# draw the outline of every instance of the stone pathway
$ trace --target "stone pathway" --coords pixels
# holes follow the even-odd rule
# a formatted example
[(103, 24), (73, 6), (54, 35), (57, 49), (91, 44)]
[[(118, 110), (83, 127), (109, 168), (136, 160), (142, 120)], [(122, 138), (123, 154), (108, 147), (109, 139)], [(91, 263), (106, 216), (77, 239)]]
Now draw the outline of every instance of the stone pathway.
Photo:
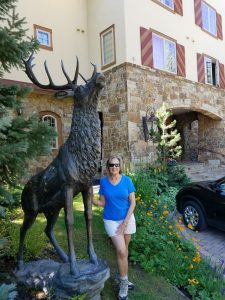
[[(211, 266), (216, 266), (214, 265), (220, 266), (222, 265), (221, 271), (225, 274), (225, 232), (209, 227), (205, 230), (200, 232), (195, 232), (188, 228), (184, 225), (181, 226), (184, 228), (182, 234), (185, 238), (193, 241), (195, 245), (200, 247), (199, 251), (209, 262)], [(180, 216), (181, 218), (181, 215), (177, 215)]]

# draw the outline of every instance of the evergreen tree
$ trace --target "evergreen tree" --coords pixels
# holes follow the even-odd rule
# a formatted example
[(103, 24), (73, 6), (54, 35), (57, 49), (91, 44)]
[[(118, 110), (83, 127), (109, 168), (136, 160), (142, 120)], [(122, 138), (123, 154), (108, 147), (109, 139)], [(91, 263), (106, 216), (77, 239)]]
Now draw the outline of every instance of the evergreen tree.
[(172, 114), (172, 112), (168, 109), (164, 103), (163, 104), (156, 112), (156, 114), (158, 129), (157, 131), (151, 133), (154, 137), (154, 142), (157, 142), (157, 154), (159, 162), (164, 163), (166, 163), (167, 159), (170, 158), (179, 158), (182, 152), (182, 148), (178, 143), (181, 139), (180, 135), (175, 128), (176, 124), (176, 120), (172, 120), (170, 123), (169, 118)]
[[(16, 109), (20, 107), (22, 99), (27, 96), (31, 89), (21, 87), (13, 85), (6, 85), (0, 84), (0, 216), (2, 216), (4, 211), (4, 207), (11, 207), (15, 202), (9, 190), (17, 184), (21, 178), (26, 172), (28, 160), (42, 154), (46, 153), (50, 148), (50, 141), (56, 134), (48, 124), (40, 122), (37, 115), (33, 115), (25, 120), (22, 116), (17, 116)], [(5, 72), (9, 72), (12, 67), (22, 68), (22, 58), (26, 58), (31, 51), (35, 51), (38, 46), (38, 42), (27, 36), (24, 28), (25, 20), (20, 18), (15, 12), (15, 6), (16, 0), (0, 0), (0, 77)]]
[(21, 58), (26, 58), (30, 52), (38, 48), (38, 41), (26, 35), (26, 31), (28, 30), (24, 28), (26, 23), (24, 18), (20, 18), (16, 11), (16, 7), (15, 5), (17, 0), (0, 0), (0, 76), (2, 76), (4, 72), (9, 72), (12, 67), (20, 68), (23, 66)]

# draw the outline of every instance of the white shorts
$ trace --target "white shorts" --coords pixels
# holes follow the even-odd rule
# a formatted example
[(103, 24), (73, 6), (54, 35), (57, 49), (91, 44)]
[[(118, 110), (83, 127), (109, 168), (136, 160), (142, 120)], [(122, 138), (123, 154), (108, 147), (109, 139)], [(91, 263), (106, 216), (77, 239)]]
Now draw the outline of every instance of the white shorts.
[[(109, 237), (115, 236), (117, 231), (118, 226), (124, 221), (122, 220), (116, 221), (103, 219), (104, 223), (105, 230)], [(124, 232), (126, 234), (132, 234), (136, 232), (136, 223), (135, 219), (134, 214), (132, 214), (127, 226)]]

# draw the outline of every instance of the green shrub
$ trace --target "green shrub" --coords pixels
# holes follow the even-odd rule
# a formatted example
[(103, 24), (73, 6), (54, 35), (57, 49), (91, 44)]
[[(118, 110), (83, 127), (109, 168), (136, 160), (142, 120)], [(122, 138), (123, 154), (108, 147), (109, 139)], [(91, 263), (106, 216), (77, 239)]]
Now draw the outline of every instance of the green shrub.
[(20, 202), (22, 189), (23, 188), (21, 185), (17, 185), (14, 187), (4, 186), (0, 186), (0, 218), (6, 218), (7, 212), (10, 211), (15, 208), (20, 206)]
[[(208, 262), (201, 257), (198, 247), (195, 247), (193, 243), (187, 241), (180, 235), (184, 225), (181, 220), (174, 219), (171, 212), (174, 210), (175, 204), (176, 187), (170, 187), (159, 196), (156, 193), (153, 197), (149, 197), (149, 192), (145, 193), (144, 186), (142, 182), (139, 189), (139, 180), (135, 181), (135, 174), (132, 175), (136, 184), (136, 193), (137, 205), (135, 211), (137, 226), (137, 232), (132, 239), (130, 251), (131, 259), (134, 263), (138, 263), (146, 270), (165, 277), (171, 283), (179, 288), (185, 289), (193, 299), (197, 300), (215, 299), (217, 300), (224, 299), (222, 294), (225, 286), (225, 281), (213, 270), (209, 266)], [(138, 172), (137, 177), (141, 175)]]
[[(186, 174), (184, 168), (178, 164), (172, 165), (166, 164), (168, 165), (155, 165), (140, 169), (133, 172), (128, 173), (132, 179), (135, 186), (138, 187), (138, 192), (147, 202), (147, 199), (151, 199), (162, 194), (174, 203), (170, 203), (174, 208), (175, 202), (175, 197), (177, 190), (186, 184), (190, 182), (190, 180)], [(167, 197), (166, 195), (170, 196), (171, 193), (173, 193), (173, 197)]]
[[(47, 247), (49, 246), (48, 240), (44, 232), (44, 230), (46, 223), (44, 216), (41, 213), (37, 218), (37, 219), (33, 226), (28, 230), (25, 241), (25, 247), (26, 251), (24, 251), (24, 260), (28, 260), (32, 258), (40, 256), (41, 252)], [(0, 248), (0, 256), (5, 256), (15, 258), (17, 254), (18, 250), (19, 240), (19, 235), (21, 223), (17, 223), (17, 219), (13, 220), (8, 219), (8, 220), (0, 221), (0, 246), (4, 241), (4, 248), (2, 249)], [(14, 215), (18, 211), (14, 210)], [(22, 221), (21, 216), (20, 217), (20, 221)]]
[(168, 186), (172, 186), (178, 188), (178, 189), (187, 184), (190, 183), (190, 180), (188, 176), (186, 175), (185, 170), (183, 166), (177, 164), (173, 165), (168, 164), (166, 169), (167, 177), (167, 182)]
[(3, 284), (1, 285), (0, 286), (0, 299), (3, 300), (11, 300), (15, 299), (17, 295), (16, 286), (15, 284)]

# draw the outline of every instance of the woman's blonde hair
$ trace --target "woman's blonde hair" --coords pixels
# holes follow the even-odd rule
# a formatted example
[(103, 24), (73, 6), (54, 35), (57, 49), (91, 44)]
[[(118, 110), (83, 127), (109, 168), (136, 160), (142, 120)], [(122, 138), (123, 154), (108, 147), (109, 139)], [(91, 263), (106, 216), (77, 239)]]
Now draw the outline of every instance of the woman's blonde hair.
[(112, 159), (116, 159), (118, 160), (120, 165), (120, 169), (119, 173), (121, 174), (123, 171), (123, 162), (121, 158), (122, 157), (120, 157), (116, 155), (111, 155), (108, 159), (106, 163), (106, 167), (109, 172), (109, 166), (110, 162)]

